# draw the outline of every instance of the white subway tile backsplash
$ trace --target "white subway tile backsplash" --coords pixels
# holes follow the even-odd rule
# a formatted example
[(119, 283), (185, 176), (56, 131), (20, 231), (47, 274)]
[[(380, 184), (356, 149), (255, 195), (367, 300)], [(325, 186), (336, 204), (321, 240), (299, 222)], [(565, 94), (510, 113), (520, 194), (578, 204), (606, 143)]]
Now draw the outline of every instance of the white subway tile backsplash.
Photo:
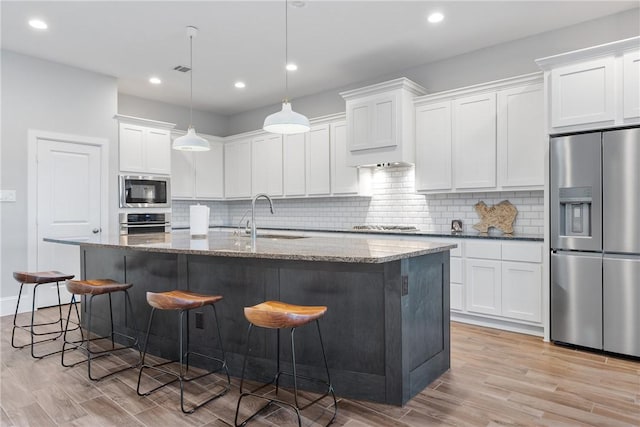
[[(309, 229), (349, 229), (356, 225), (370, 224), (415, 226), (424, 231), (447, 232), (453, 219), (462, 219), (465, 231), (473, 231), (472, 225), (478, 222), (479, 218), (473, 207), (480, 199), (490, 206), (508, 199), (519, 211), (514, 226), (515, 233), (537, 234), (542, 235), (544, 230), (543, 206), (544, 202), (543, 191), (453, 193), (445, 194), (423, 195), (415, 194), (414, 167), (397, 167), (376, 169), (373, 175), (373, 196), (369, 198), (355, 197), (327, 198), (274, 199), (275, 216), (270, 214), (266, 203), (260, 200), (256, 213), (258, 224), (264, 226)], [(232, 201), (200, 202), (211, 207), (210, 225), (237, 226), (242, 216), (250, 207), (250, 201)], [(193, 201), (173, 201), (173, 223), (177, 226), (189, 226), (189, 205), (197, 203)]]

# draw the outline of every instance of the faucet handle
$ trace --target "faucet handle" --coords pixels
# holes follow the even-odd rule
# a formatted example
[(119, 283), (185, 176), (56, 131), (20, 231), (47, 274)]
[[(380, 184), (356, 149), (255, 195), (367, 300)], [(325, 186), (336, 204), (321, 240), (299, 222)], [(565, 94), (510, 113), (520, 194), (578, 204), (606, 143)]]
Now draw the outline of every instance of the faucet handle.
[(250, 220), (247, 219), (245, 227), (245, 234), (249, 234), (251, 233), (250, 224)]

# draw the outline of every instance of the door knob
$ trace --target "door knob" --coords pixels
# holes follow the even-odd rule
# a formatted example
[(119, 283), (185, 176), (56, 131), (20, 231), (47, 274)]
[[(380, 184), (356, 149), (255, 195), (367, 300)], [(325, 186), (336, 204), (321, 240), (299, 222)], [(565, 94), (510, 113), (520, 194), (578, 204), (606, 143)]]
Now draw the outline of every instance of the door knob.
[(96, 234), (100, 232), (102, 230), (99, 228), (95, 228), (91, 231), (95, 234)]

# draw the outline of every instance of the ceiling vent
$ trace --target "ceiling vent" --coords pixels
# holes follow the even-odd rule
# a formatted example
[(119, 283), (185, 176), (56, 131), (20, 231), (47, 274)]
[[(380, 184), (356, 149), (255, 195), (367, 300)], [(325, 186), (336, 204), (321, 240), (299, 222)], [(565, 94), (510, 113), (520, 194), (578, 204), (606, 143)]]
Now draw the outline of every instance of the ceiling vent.
[(174, 70), (185, 73), (191, 71), (191, 68), (187, 66), (179, 65), (175, 67), (174, 66)]

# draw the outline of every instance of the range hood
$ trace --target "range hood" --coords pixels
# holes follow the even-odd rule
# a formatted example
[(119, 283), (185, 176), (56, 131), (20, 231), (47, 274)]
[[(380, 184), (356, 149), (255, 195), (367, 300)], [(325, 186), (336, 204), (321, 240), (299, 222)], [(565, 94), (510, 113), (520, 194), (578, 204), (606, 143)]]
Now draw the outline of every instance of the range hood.
[(414, 120), (413, 97), (425, 95), (427, 90), (407, 78), (399, 78), (393, 80), (339, 93), (346, 100), (347, 138), (348, 143), (347, 162), (349, 166), (398, 166), (413, 165), (415, 161)]

